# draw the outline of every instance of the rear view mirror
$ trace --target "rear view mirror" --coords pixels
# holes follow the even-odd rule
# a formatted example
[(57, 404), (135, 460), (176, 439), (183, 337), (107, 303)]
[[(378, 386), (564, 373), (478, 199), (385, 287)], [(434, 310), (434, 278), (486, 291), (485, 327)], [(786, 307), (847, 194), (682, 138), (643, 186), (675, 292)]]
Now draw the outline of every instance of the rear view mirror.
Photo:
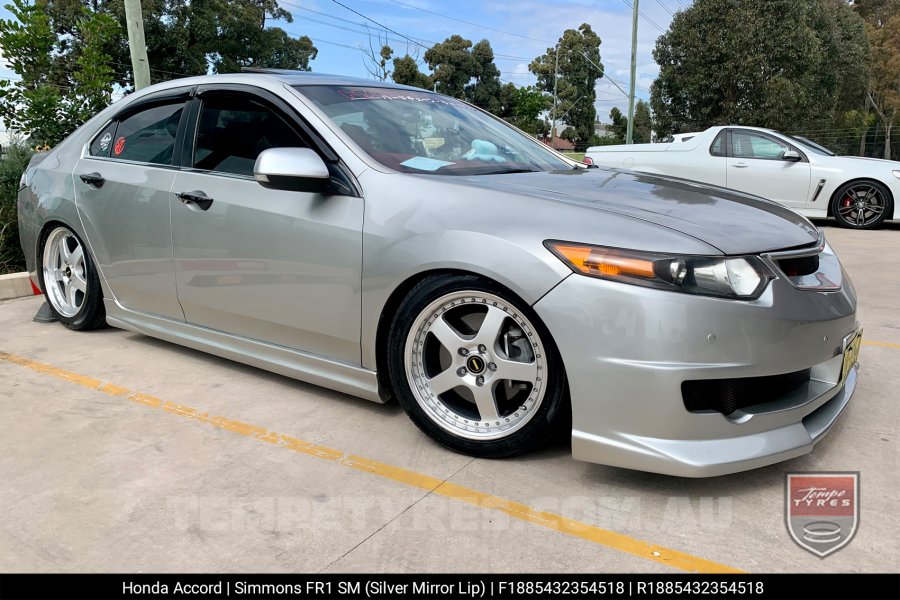
[(799, 153), (793, 150), (786, 150), (782, 155), (782, 160), (794, 162), (800, 161), (801, 157)]
[(318, 193), (323, 193), (328, 185), (330, 174), (326, 165), (316, 152), (308, 148), (286, 147), (268, 149), (259, 154), (254, 167), (254, 176), (257, 182), (264, 187), (272, 189)]

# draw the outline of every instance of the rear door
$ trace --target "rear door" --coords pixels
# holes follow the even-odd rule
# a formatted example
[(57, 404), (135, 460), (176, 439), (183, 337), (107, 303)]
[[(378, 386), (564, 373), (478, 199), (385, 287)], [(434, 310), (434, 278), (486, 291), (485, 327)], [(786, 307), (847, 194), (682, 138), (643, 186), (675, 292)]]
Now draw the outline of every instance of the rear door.
[(176, 297), (169, 198), (180, 158), (176, 142), (185, 123), (191, 87), (162, 92), (129, 105), (94, 137), (73, 171), (76, 201), (94, 257), (118, 302), (129, 309), (183, 321), (183, 314)]
[[(808, 160), (803, 152), (778, 138), (759, 131), (734, 128), (730, 130), (729, 155), (727, 159), (727, 187), (766, 198), (795, 209), (805, 208), (810, 190), (810, 168)], [(797, 151), (801, 157), (800, 161), (783, 160), (782, 155), (789, 150)]]
[[(274, 147), (317, 147), (292, 109), (276, 96), (249, 86), (201, 87), (193, 106), (189, 136), (171, 195), (175, 267), (178, 295), (188, 323), (341, 360), (355, 365), (360, 363), (361, 277), (363, 202), (362, 197), (264, 189), (253, 178), (254, 161), (263, 150)], [(205, 199), (199, 203), (182, 201), (177, 194), (189, 194)]]

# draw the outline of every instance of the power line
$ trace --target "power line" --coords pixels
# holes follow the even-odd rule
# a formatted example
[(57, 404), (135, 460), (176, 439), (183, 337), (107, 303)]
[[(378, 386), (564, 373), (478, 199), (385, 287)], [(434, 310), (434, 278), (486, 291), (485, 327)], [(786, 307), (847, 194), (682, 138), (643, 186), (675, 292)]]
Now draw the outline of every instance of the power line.
[(413, 40), (413, 39), (390, 28), (385, 25), (382, 25), (373, 19), (349, 7), (338, 0), (331, 0), (336, 4), (374, 24), (388, 31), (397, 35), (413, 44), (423, 48), (428, 49), (427, 47)]
[(663, 0), (655, 0), (668, 14), (674, 16), (674, 13), (661, 1)]
[(430, 14), (447, 19), (472, 26), (482, 29), (499, 33), (523, 39), (549, 44), (554, 44), (555, 42), (527, 36), (475, 23), (433, 11), (395, 0), (388, 0), (395, 4)]
[[(643, 19), (662, 33), (665, 33), (665, 30), (661, 27), (654, 21), (646, 15), (643, 11), (639, 9), (638, 12)], [(628, 0), (622, 0), (628, 7), (633, 9), (633, 4)]]

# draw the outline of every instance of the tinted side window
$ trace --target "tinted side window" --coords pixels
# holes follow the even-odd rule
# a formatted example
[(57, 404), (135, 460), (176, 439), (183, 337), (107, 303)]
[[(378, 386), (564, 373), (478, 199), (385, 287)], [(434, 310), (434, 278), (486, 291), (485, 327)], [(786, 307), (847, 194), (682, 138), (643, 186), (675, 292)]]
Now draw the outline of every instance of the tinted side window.
[(193, 168), (241, 175), (252, 176), (256, 159), (263, 150), (275, 147), (304, 147), (308, 146), (286, 120), (267, 106), (249, 95), (229, 95), (204, 98), (200, 111), (193, 160)]
[(766, 136), (748, 132), (740, 132), (734, 131), (732, 134), (732, 156), (738, 158), (779, 159), (784, 152), (790, 149), (786, 144), (781, 144)]
[(713, 156), (725, 156), (725, 143), (726, 131), (724, 130), (719, 133), (710, 147), (710, 154)]
[(114, 121), (109, 124), (98, 134), (90, 145), (89, 152), (90, 156), (106, 157), (110, 156), (112, 149), (114, 136), (116, 132), (117, 122)]
[(177, 104), (158, 105), (133, 114), (120, 122), (115, 134), (110, 157), (127, 160), (171, 166), (177, 130), (184, 106), (180, 100)]

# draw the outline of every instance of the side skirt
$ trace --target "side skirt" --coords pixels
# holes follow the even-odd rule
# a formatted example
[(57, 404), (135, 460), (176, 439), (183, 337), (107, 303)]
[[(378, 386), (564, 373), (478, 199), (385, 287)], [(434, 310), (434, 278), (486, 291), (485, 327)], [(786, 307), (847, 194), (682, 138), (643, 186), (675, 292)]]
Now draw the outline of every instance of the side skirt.
[(245, 364), (378, 403), (386, 401), (379, 395), (376, 372), (291, 349), (233, 335), (215, 330), (129, 310), (111, 298), (105, 298), (104, 302), (108, 325), (132, 331), (205, 352)]

